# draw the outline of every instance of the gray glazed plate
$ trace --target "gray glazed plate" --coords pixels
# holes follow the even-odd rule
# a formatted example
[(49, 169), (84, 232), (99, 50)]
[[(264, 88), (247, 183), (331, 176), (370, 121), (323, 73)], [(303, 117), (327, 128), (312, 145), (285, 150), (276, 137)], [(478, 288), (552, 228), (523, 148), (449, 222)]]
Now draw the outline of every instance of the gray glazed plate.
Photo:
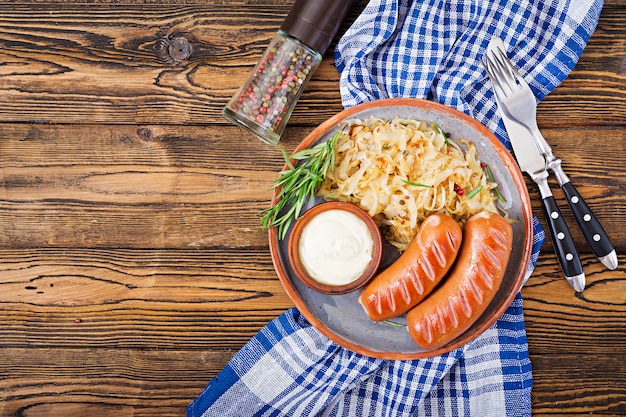
[[(388, 119), (398, 116), (402, 118), (412, 118), (429, 122), (434, 121), (454, 140), (460, 138), (471, 141), (475, 144), (480, 160), (489, 165), (506, 201), (502, 206), (513, 220), (514, 239), (511, 257), (500, 290), (483, 315), (463, 335), (444, 347), (433, 351), (425, 351), (416, 346), (410, 337), (405, 326), (393, 326), (386, 323), (375, 323), (368, 318), (357, 300), (359, 291), (343, 295), (328, 295), (317, 292), (304, 285), (295, 275), (289, 263), (288, 248), (289, 230), (285, 239), (278, 239), (275, 227), (269, 230), (269, 244), (275, 269), (285, 290), (301, 313), (321, 332), (339, 345), (361, 354), (384, 359), (419, 359), (444, 353), (468, 343), (494, 323), (506, 310), (523, 284), (529, 264), (532, 242), (532, 218), (530, 201), (523, 176), (512, 156), (489, 130), (470, 117), (449, 107), (428, 101), (416, 99), (386, 99), (359, 105), (339, 113), (322, 124), (303, 140), (295, 151), (307, 148), (331, 137), (341, 122), (355, 118), (364, 119), (371, 116)], [(404, 317), (398, 317), (392, 321), (399, 324), (406, 324)]]

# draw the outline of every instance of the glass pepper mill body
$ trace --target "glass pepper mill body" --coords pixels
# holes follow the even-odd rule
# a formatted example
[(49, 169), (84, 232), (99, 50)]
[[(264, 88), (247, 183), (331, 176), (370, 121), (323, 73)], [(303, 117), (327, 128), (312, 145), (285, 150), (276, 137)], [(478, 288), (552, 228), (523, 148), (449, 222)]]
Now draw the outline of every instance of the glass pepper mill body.
[(240, 89), (230, 100), (223, 110), (222, 115), (233, 123), (249, 129), (261, 140), (271, 145), (276, 145), (279, 141), (281, 136), (304, 86), (309, 80), (322, 59), (322, 55), (301, 42), (284, 31), (279, 30), (274, 37), (245, 83)]
[(293, 110), (305, 86), (320, 63), (324, 54), (349, 11), (360, 0), (295, 0), (287, 16), (262, 57), (244, 84), (223, 109), (222, 113), (230, 122), (250, 130), (263, 141), (271, 145), (278, 143)]

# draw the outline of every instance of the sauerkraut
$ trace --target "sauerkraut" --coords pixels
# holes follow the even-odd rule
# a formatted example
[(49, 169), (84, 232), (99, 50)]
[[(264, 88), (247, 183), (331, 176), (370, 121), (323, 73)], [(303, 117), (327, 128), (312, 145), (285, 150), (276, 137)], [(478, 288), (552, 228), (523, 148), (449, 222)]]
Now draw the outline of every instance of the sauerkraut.
[(346, 124), (335, 148), (335, 165), (333, 170), (329, 170), (317, 194), (327, 200), (338, 200), (351, 202), (368, 212), (377, 222), (386, 240), (402, 251), (408, 246), (425, 218), (434, 213), (442, 213), (450, 215), (462, 226), (470, 216), (481, 211), (488, 211), (502, 214), (497, 205), (497, 197), (492, 190), (497, 187), (496, 183), (490, 182), (478, 157), (474, 144), (463, 139), (449, 140), (436, 124), (418, 120), (397, 118), (388, 120), (372, 117), (365, 120), (353, 119)]

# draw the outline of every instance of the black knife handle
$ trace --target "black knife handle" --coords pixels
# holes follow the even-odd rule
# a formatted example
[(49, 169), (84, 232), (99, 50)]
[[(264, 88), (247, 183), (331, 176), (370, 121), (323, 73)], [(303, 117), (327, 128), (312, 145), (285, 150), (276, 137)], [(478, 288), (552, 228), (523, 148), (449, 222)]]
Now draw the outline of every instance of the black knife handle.
[(550, 235), (557, 257), (566, 278), (571, 278), (583, 274), (583, 270), (577, 250), (570, 232), (553, 196), (543, 197), (543, 202)]
[(585, 238), (593, 252), (598, 257), (604, 257), (611, 253), (614, 249), (605, 231), (596, 216), (586, 203), (575, 187), (570, 181), (561, 186), (573, 214)]

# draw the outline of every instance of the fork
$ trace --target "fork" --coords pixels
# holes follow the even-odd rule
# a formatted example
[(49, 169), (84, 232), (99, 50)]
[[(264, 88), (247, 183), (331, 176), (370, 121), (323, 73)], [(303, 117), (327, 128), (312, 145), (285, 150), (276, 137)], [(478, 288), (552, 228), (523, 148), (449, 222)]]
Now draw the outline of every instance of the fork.
[(492, 81), (499, 105), (505, 108), (510, 116), (529, 130), (539, 151), (545, 158), (547, 168), (552, 171), (567, 200), (569, 206), (588, 244), (594, 253), (605, 266), (613, 271), (618, 265), (617, 255), (606, 233), (598, 219), (577, 190), (563, 170), (561, 166), (562, 161), (554, 156), (551, 148), (539, 130), (536, 120), (537, 102), (529, 86), (516, 68), (512, 65), (505, 52), (505, 48), (501, 39), (495, 37), (490, 43), (488, 50), (490, 68), (492, 68)]

